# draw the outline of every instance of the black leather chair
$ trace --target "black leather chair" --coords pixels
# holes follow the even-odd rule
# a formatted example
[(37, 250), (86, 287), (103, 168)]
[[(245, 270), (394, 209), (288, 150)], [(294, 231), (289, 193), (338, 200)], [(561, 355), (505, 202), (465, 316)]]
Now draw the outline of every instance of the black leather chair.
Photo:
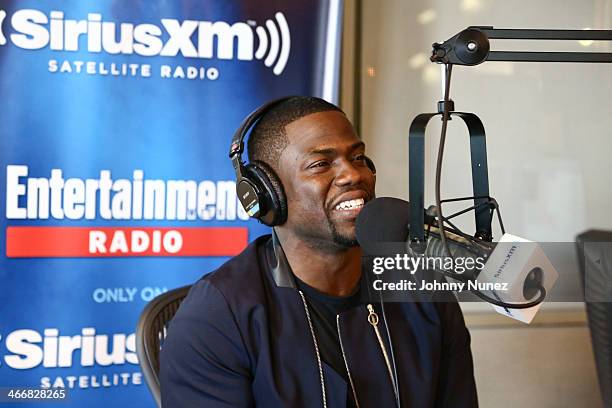
[(159, 377), (159, 353), (166, 337), (168, 324), (174, 316), (183, 300), (186, 296), (192, 286), (189, 285), (166, 292), (152, 300), (144, 309), (139, 319), (136, 332), (136, 350), (139, 362), (141, 368), (147, 384), (159, 408), (161, 408), (161, 397)]

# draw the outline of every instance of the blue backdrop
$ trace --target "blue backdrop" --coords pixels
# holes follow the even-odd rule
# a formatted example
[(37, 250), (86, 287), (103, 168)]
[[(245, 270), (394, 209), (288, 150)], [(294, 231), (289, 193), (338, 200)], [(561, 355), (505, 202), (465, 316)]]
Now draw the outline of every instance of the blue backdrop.
[(334, 40), (338, 27), (329, 17), (340, 3), (318, 0), (300, 2), (249, 0), (151, 1), (22, 1), (0, 1), (0, 88), (3, 104), (0, 114), (0, 285), (0, 386), (66, 387), (71, 401), (61, 406), (154, 406), (135, 358), (134, 335), (136, 320), (147, 301), (163, 291), (192, 282), (227, 259), (267, 229), (247, 219), (235, 197), (233, 171), (227, 156), (231, 135), (245, 115), (267, 100), (294, 93), (324, 96), (324, 84), (337, 77), (337, 66), (324, 70), (327, 60), (338, 55)]

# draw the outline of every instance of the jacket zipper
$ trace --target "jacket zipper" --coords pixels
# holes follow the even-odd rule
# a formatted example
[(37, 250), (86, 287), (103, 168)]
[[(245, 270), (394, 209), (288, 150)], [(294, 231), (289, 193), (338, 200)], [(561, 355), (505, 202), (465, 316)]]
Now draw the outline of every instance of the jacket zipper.
[[(322, 403), (324, 408), (327, 408), (326, 394), (325, 389), (325, 383), (321, 359), (318, 344), (312, 323), (309, 311), (305, 297), (302, 291), (299, 291), (305, 311), (315, 350), (319, 371), (322, 396)], [(395, 383), (390, 362), (387, 351), (379, 331), (378, 324), (378, 316), (375, 312), (372, 305), (368, 303), (367, 308), (369, 313), (368, 316), (368, 321), (372, 326), (376, 335), (387, 366), (392, 385), (395, 386)], [(341, 351), (355, 402), (357, 408), (360, 408), (355, 387), (353, 381), (343, 345), (340, 327), (340, 315), (336, 316), (337, 329)]]
[(353, 382), (345, 352), (343, 345), (341, 333), (340, 328), (340, 317), (338, 314), (336, 317), (337, 328), (339, 340), (341, 351), (347, 372), (347, 374), (350, 384), (354, 399), (357, 408), (360, 408), (355, 387)]
[(375, 332), (377, 338), (388, 369), (388, 372), (390, 377), (391, 383), (395, 391), (395, 382), (391, 365), (387, 351), (379, 330), (378, 325), (379, 320), (378, 316), (374, 310), (372, 304), (368, 304), (367, 307), (369, 313), (368, 316), (368, 321), (372, 326)]
[(323, 408), (327, 408), (326, 395), (325, 388), (325, 384), (322, 365), (318, 344), (315, 334), (310, 315), (309, 311), (303, 292), (299, 291), (300, 296), (301, 296), (305, 311), (310, 330), (314, 345), (317, 360), (319, 371), (320, 381), (321, 387)]

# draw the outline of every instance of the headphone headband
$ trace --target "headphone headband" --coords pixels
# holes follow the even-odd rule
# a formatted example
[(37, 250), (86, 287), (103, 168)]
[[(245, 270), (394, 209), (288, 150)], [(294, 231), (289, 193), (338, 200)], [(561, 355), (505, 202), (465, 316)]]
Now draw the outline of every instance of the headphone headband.
[(236, 155), (241, 156), (244, 151), (244, 140), (248, 132), (255, 123), (271, 108), (291, 98), (291, 96), (287, 97), (283, 97), (269, 102), (256, 109), (247, 116), (233, 135), (232, 141), (229, 153), (229, 156), (232, 160)]

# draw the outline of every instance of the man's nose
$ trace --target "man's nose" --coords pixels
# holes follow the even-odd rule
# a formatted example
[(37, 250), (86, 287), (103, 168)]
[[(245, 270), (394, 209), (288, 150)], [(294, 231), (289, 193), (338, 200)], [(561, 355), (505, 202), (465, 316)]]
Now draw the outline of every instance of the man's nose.
[(342, 160), (337, 167), (337, 171), (335, 179), (335, 183), (340, 186), (347, 185), (352, 185), (357, 184), (361, 182), (363, 177), (363, 168), (356, 162), (348, 160)]

